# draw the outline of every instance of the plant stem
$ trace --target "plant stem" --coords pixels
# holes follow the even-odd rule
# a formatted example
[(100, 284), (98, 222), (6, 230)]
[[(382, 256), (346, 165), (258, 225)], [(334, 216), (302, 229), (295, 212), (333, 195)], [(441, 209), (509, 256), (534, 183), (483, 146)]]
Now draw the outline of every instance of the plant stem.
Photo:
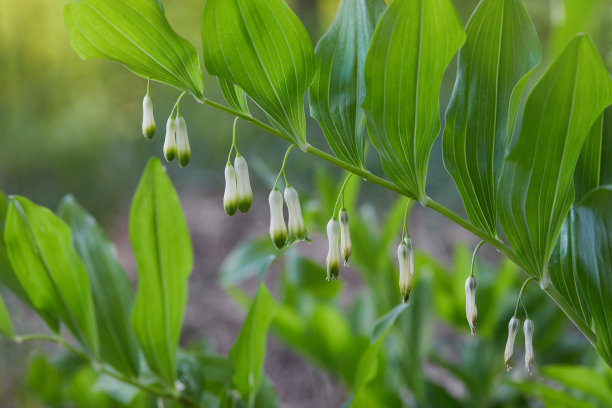
[[(529, 274), (526, 266), (517, 256), (512, 249), (505, 245), (502, 241), (470, 223), (459, 215), (428, 197), (421, 205), (433, 210), (447, 218), (495, 248), (496, 250)], [(412, 199), (419, 201), (416, 196), (390, 181), (375, 175), (368, 171), (345, 162), (308, 144), (304, 151), (361, 177), (365, 180)], [(549, 286), (545, 291), (549, 296), (585, 336), (594, 347), (596, 343), (596, 335), (591, 329), (589, 324), (576, 313), (571, 306), (553, 286)], [(273, 135), (293, 144), (293, 142), (289, 140), (277, 130), (253, 117), (204, 98), (204, 103), (223, 111), (239, 117), (255, 125)]]

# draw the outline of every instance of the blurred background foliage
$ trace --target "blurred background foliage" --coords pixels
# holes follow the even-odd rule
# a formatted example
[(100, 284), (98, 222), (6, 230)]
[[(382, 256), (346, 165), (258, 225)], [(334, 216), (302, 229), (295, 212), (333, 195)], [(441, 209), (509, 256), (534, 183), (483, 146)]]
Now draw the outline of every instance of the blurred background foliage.
[[(170, 164), (169, 172), (183, 200), (196, 248), (196, 270), (191, 289), (191, 298), (203, 287), (230, 295), (219, 298), (202, 323), (200, 304), (190, 299), (184, 345), (199, 342), (223, 354), (225, 337), (215, 334), (215, 325), (227, 326), (231, 343), (243, 315), (233, 304), (246, 305), (256, 275), (272, 253), (277, 258), (265, 280), (280, 304), (280, 311), (272, 326), (273, 335), (288, 349), (330, 376), (322, 379), (333, 384), (331, 391), (322, 392), (320, 383), (303, 379), (313, 371), (294, 372), (298, 382), (282, 382), (288, 373), (274, 367), (287, 363), (273, 357), (273, 346), (266, 367), (283, 406), (340, 406), (345, 399), (361, 407), (398, 406), (398, 397), (411, 406), (436, 407), (521, 407), (526, 405), (556, 407), (612, 407), (612, 376), (586, 341), (540, 291), (527, 287), (526, 306), (536, 324), (537, 377), (529, 379), (522, 368), (521, 352), (515, 358), (515, 370), (506, 375), (502, 356), (507, 330), (523, 275), (493, 252), (485, 250), (477, 267), (479, 320), (479, 336), (470, 338), (464, 313), (463, 283), (468, 273), (474, 239), (421, 208), (414, 208), (409, 227), (417, 248), (417, 282), (409, 309), (402, 313), (384, 343), (381, 354), (374, 352), (369, 365), (377, 368), (364, 374), (359, 361), (369, 347), (374, 322), (397, 305), (399, 298), (393, 249), (399, 239), (405, 202), (386, 191), (353, 180), (347, 193), (354, 247), (350, 270), (341, 271), (341, 282), (324, 282), (322, 234), (335, 200), (341, 173), (294, 151), (287, 175), (300, 192), (316, 242), (277, 254), (265, 236), (266, 196), (287, 146), (254, 127), (239, 121), (237, 144), (252, 166), (255, 195), (254, 215), (224, 219), (222, 208), (223, 168), (231, 141), (232, 117), (185, 99), (180, 110), (187, 120), (192, 148), (192, 162), (185, 170)], [(179, 92), (154, 83), (151, 88), (158, 130), (153, 142), (142, 138), (140, 128), (141, 102), (147, 83), (118, 65), (104, 61), (81, 61), (70, 47), (59, 0), (0, 0), (0, 188), (8, 193), (24, 195), (39, 203), (55, 209), (62, 196), (70, 191), (110, 231), (121, 255), (126, 242), (125, 217), (130, 198), (147, 159), (153, 155), (161, 157), (163, 125)], [(0, 406), (150, 407), (154, 400), (103, 377), (75, 357), (52, 348), (50, 355), (0, 340)], [(612, 0), (524, 0), (541, 38), (548, 62), (575, 32), (590, 32), (612, 71)], [(164, 0), (166, 14), (174, 29), (200, 49), (201, 0)], [(334, 18), (338, 0), (290, 0), (315, 44)], [(434, 146), (428, 179), (430, 195), (457, 211), (463, 211), (458, 194), (443, 167), (439, 142)], [(309, 143), (321, 147), (327, 145), (314, 119), (307, 120)], [(452, 0), (465, 24), (478, 0)], [(452, 90), (455, 69), (448, 70), (441, 92), (443, 112)], [(204, 73), (206, 96), (217, 101), (223, 100), (214, 79)], [(26, 327), (37, 324), (27, 312), (17, 309), (17, 324)], [(378, 157), (370, 151), (367, 167), (381, 175)], [(308, 392), (281, 390), (302, 383)], [(134, 272), (128, 258), (126, 270)], [(522, 350), (520, 334), (516, 349)]]

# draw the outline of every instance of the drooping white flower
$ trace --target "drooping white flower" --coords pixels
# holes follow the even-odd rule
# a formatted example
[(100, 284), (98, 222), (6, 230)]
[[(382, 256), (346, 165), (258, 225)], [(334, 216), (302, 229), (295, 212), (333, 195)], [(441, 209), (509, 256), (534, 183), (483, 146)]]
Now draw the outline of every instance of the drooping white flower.
[(340, 250), (339, 246), (340, 224), (336, 219), (332, 218), (327, 225), (327, 232), (329, 248), (326, 261), (327, 271), (327, 281), (337, 280), (339, 274), (340, 262)]
[(399, 287), (403, 303), (408, 303), (409, 298), (414, 276), (414, 262), (413, 243), (410, 237), (405, 237), (399, 245), (397, 251), (399, 266)]
[(520, 322), (518, 318), (512, 317), (508, 325), (508, 337), (505, 349), (504, 355), (504, 359), (508, 372), (512, 368), (510, 364), (512, 355), (513, 355), (515, 339), (520, 326)]
[(348, 211), (344, 208), (342, 208), (339, 215), (339, 220), (341, 228), (340, 241), (340, 245), (341, 255), (344, 261), (345, 266), (346, 265), (351, 254), (352, 250), (352, 246), (350, 234), (349, 223), (349, 218)]
[(532, 369), (534, 358), (533, 342), (534, 324), (532, 320), (526, 319), (523, 327), (525, 338), (525, 367), (531, 376), (532, 374)]
[(155, 133), (156, 127), (154, 117), (153, 107), (152, 100), (148, 92), (143, 99), (143, 110), (142, 131), (145, 138), (152, 139)]
[(225, 188), (223, 202), (225, 211), (229, 216), (233, 216), (236, 211), (238, 204), (237, 180), (236, 173), (232, 165), (228, 163), (225, 168)]
[(270, 236), (275, 246), (279, 249), (285, 246), (287, 239), (287, 231), (283, 211), (283, 198), (280, 192), (275, 188), (269, 193), (270, 219)]
[(289, 240), (297, 239), (300, 240), (308, 240), (308, 235), (302, 213), (298, 194), (294, 187), (287, 187), (284, 191), (284, 197), (287, 204), (288, 212), (289, 216), (288, 220)]
[(471, 331), (472, 337), (476, 332), (477, 314), (477, 310), (475, 298), (476, 290), (476, 281), (475, 277), (471, 276), (467, 278), (465, 284), (466, 306), (466, 315)]
[(550, 277), (549, 272), (547, 267), (545, 267), (539, 282), (540, 286), (542, 290), (546, 290), (548, 287), (550, 283)]
[(237, 204), (241, 212), (246, 213), (251, 207), (253, 197), (250, 182), (248, 166), (244, 157), (237, 155), (234, 162), (237, 180)]
[(175, 158), (177, 154), (176, 137), (176, 127), (175, 122), (172, 116), (170, 116), (167, 121), (166, 128), (166, 133), (163, 148), (164, 155), (167, 161), (170, 162)]
[(176, 118), (176, 132), (177, 154), (179, 163), (181, 167), (185, 167), (190, 161), (191, 153), (186, 123), (183, 117), (179, 114)]

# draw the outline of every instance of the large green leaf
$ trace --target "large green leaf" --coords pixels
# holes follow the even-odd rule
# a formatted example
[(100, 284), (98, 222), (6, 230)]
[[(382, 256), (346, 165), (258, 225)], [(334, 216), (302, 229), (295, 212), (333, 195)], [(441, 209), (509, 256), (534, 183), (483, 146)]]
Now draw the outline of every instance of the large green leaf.
[(236, 340), (229, 353), (230, 358), (234, 364), (233, 384), (242, 395), (245, 400), (252, 398), (257, 394), (263, 378), (263, 366), (266, 349), (266, 342), (268, 329), (276, 311), (276, 305), (265, 285), (261, 283)]
[(69, 31), (72, 47), (82, 59), (100, 58), (119, 62), (136, 74), (145, 78), (165, 83), (192, 94), (201, 101), (203, 94), (203, 83), (202, 74), (197, 53), (193, 45), (173, 31), (164, 15), (163, 9), (153, 0), (69, 0), (64, 9), (64, 18)]
[(602, 137), (602, 141), (600, 179), (600, 185), (608, 184), (612, 184), (612, 107), (608, 107), (604, 113), (604, 119)]
[(72, 196), (66, 196), (62, 202), (58, 212), (60, 216), (70, 227), (73, 233), (73, 244), (84, 264), (88, 273), (92, 291), (100, 345), (100, 354), (103, 360), (109, 363), (122, 372), (129, 374), (138, 374), (138, 351), (129, 318), (133, 301), (132, 289), (128, 278), (118, 261), (114, 246), (110, 243), (94, 218), (83, 209)]
[(132, 315), (132, 324), (138, 340), (151, 370), (173, 387), (176, 375), (176, 355), (187, 298), (187, 281), (193, 267), (193, 252), (189, 233), (176, 191), (158, 159), (154, 158), (150, 160), (140, 182), (132, 203), (129, 228), (130, 238), (138, 269), (138, 287)]
[(595, 122), (592, 127), (584, 145), (576, 165), (574, 176), (574, 180), (576, 195), (574, 200), (579, 201), (588, 193), (600, 185), (600, 176), (602, 160), (608, 160), (611, 158), (602, 157), (602, 138), (604, 114), (602, 114)]
[(202, 22), (202, 33), (205, 65), (210, 74), (224, 78), (243, 89), (249, 97), (265, 111), (273, 125), (287, 138), (303, 148), (307, 146), (305, 131), (304, 96), (314, 77), (314, 51), (307, 33), (300, 21), (283, 0), (206, 0)]
[(22, 197), (13, 197), (10, 202), (6, 220), (5, 239), (8, 256), (13, 270), (19, 281), (35, 308), (43, 310), (61, 319), (80, 343), (92, 354), (97, 355), (98, 347), (98, 339), (94, 308), (87, 272), (72, 244), (72, 235), (69, 226), (49, 210), (36, 205)]
[(593, 191), (575, 208), (574, 237), (577, 248), (577, 254), (576, 258), (578, 273), (578, 283), (593, 318), (597, 339), (596, 346), (599, 353), (612, 368), (612, 301), (612, 273), (611, 269), (612, 259), (612, 186), (606, 186)]
[(541, 285), (546, 286), (548, 273), (547, 265), (565, 217), (574, 199), (573, 174), (579, 154), (593, 124), (604, 108), (612, 102), (612, 82), (595, 47), (587, 36), (581, 35), (572, 40), (538, 83), (528, 98), (520, 132), (516, 145), (506, 158), (498, 191), (498, 208), (501, 225), (509, 242), (526, 267), (528, 273), (541, 279)]
[[(512, 129), (509, 125), (509, 110), (513, 91), (522, 78), (529, 75), (541, 59), (541, 54), (538, 36), (521, 0), (482, 0), (467, 25), (467, 39), (459, 54), (458, 71), (454, 92), (447, 112), (443, 143), (444, 164), (456, 183), (471, 222), (493, 235), (497, 235), (496, 191), (503, 163), (512, 135)], [(522, 94), (522, 87), (515, 95), (518, 99)]]
[(317, 73), (310, 92), (310, 102), (311, 114), (319, 123), (333, 152), (341, 159), (359, 167), (364, 167), (365, 144), (364, 113), (361, 105), (365, 97), (365, 88), (364, 67), (367, 52), (374, 29), (385, 7), (384, 0), (341, 0), (336, 18), (325, 35), (320, 40), (315, 50)]
[(368, 129), (371, 141), (379, 152), (384, 170), (391, 179), (421, 201), (426, 200), (425, 185), (428, 162), (432, 145), (440, 130), (439, 103), (439, 92), (443, 75), (454, 54), (464, 42), (465, 32), (450, 0), (395, 0), (389, 6), (381, 18), (374, 33), (366, 60), (365, 73), (366, 95), (363, 106), (366, 113)]

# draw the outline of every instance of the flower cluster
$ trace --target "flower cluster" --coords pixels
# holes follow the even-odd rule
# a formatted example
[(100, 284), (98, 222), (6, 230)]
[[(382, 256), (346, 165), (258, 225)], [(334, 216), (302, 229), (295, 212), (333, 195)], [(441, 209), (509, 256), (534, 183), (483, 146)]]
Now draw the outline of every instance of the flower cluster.
[(238, 153), (234, 161), (234, 166), (228, 161), (225, 168), (225, 189), (223, 201), (225, 212), (230, 216), (234, 215), (238, 208), (244, 214), (250, 209), (253, 199), (247, 162), (245, 158)]

